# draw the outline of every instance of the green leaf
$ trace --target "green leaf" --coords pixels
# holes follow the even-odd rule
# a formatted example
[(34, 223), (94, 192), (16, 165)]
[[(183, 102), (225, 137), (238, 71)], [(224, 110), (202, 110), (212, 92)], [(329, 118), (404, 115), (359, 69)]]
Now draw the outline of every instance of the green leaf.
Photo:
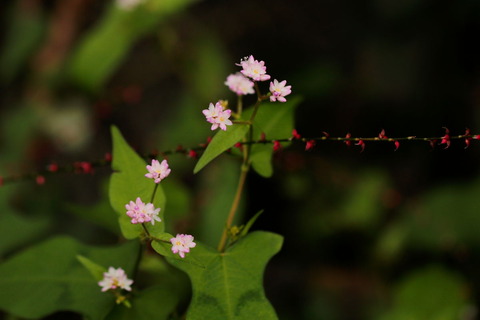
[(249, 127), (248, 125), (237, 125), (230, 126), (226, 131), (221, 130), (214, 136), (204, 152), (197, 163), (194, 169), (194, 173), (197, 173), (211, 161), (238, 142), (245, 136), (248, 131)]
[(248, 233), (250, 229), (258, 218), (264, 211), (263, 209), (262, 209), (253, 216), (246, 224), (242, 229), (239, 236), (242, 237), (246, 236)]
[[(290, 98), (286, 103), (267, 103), (261, 105), (255, 118), (253, 128), (253, 138), (259, 140), (263, 132), (268, 140), (283, 139), (291, 136), (294, 125), (294, 111), (302, 99), (298, 96)], [(271, 145), (264, 145), (258, 144), (252, 146), (251, 154), (250, 158), (253, 169), (260, 175), (267, 178), (272, 176), (273, 172), (272, 161), (273, 149)], [(249, 117), (251, 111), (245, 113), (244, 117)], [(283, 147), (288, 144), (282, 143)]]
[[(150, 202), (154, 204), (155, 208), (161, 208), (159, 215), (163, 222), (158, 222), (153, 225), (149, 223), (145, 224), (151, 236), (158, 237), (164, 233), (165, 226), (163, 221), (166, 199), (161, 184), (155, 184), (152, 179), (148, 179), (144, 176), (147, 172), (146, 167), (146, 163), (126, 142), (117, 127), (112, 126), (111, 130), (113, 139), (113, 155), (112, 168), (115, 172), (111, 175), (109, 194), (111, 205), (117, 213), (121, 230), (124, 237), (128, 239), (132, 239), (140, 236), (143, 232), (141, 224), (132, 224), (126, 213), (125, 205), (139, 197), (145, 203)], [(152, 202), (152, 196), (156, 187), (155, 196)]]
[(272, 177), (273, 173), (273, 167), (272, 162), (273, 148), (271, 144), (267, 145), (258, 145), (252, 148), (252, 153), (250, 157), (251, 164), (253, 169), (260, 175), (266, 178)]
[(461, 312), (467, 308), (469, 304), (465, 295), (466, 289), (466, 282), (456, 274), (437, 266), (433, 266), (413, 272), (398, 286), (394, 295), (394, 300), (392, 309), (379, 319), (386, 320), (401, 320), (405, 319), (414, 320), (421, 320), (425, 319), (434, 320), (443, 320), (458, 319)]
[(101, 192), (101, 196), (100, 200), (96, 203), (92, 205), (79, 204), (73, 203), (69, 203), (65, 204), (65, 209), (70, 212), (84, 219), (104, 228), (117, 235), (121, 235), (120, 228), (118, 222), (118, 218), (116, 213), (113, 209), (109, 201), (108, 196), (109, 188), (108, 184), (102, 181)]
[(135, 9), (130, 11), (121, 10), (113, 4), (108, 10), (104, 17), (98, 21), (100, 21), (85, 37), (76, 50), (70, 62), (68, 69), (68, 74), (72, 77), (74, 81), (86, 88), (93, 91), (98, 90), (109, 78), (121, 62), (123, 61), (129, 50), (138, 39), (148, 33), (155, 30), (160, 22), (173, 13), (180, 11), (193, 0), (151, 0)]
[[(196, 190), (201, 198), (199, 209), (199, 215), (201, 218), (198, 222), (196, 229), (196, 235), (203, 243), (213, 247), (217, 246), (221, 238), (229, 212), (229, 210), (233, 202), (239, 179), (240, 170), (238, 160), (232, 157), (222, 157), (204, 169), (204, 174), (201, 175)], [(241, 223), (245, 210), (245, 198), (241, 197), (233, 223), (237, 224)]]
[(57, 311), (62, 311), (66, 310), (80, 313), (92, 319), (103, 319), (116, 302), (113, 295), (103, 292), (96, 282), (85, 268), (77, 259), (77, 255), (81, 255), (104, 266), (122, 267), (131, 278), (139, 252), (139, 246), (137, 242), (128, 242), (120, 246), (112, 247), (95, 247), (84, 245), (69, 237), (56, 237), (23, 251), (0, 265), (0, 308), (19, 317), (32, 318), (41, 318)]
[(153, 319), (157, 320), (170, 319), (170, 316), (174, 311), (179, 301), (179, 297), (174, 286), (167, 286), (164, 285), (160, 286), (152, 286), (143, 290), (137, 295), (134, 296), (130, 301), (132, 308), (126, 308), (121, 305), (116, 306), (110, 314), (106, 318), (106, 320), (149, 320)]
[(5, 18), (9, 18), (7, 30), (4, 33), (4, 43), (0, 57), (0, 80), (4, 83), (9, 83), (27, 63), (29, 57), (33, 54), (36, 47), (40, 44), (45, 33), (46, 20), (42, 13), (42, 10), (35, 10), (23, 5), (17, 1), (13, 7), (8, 9), (9, 13), (4, 15)]
[(107, 268), (104, 267), (100, 265), (81, 255), (76, 256), (80, 263), (90, 272), (93, 277), (97, 282), (102, 280), (103, 278), (103, 273), (107, 271)]
[(154, 250), (161, 255), (168, 258), (180, 261), (186, 263), (192, 264), (198, 267), (205, 268), (205, 265), (204, 265), (194, 257), (190, 256), (187, 255), (187, 258), (181, 258), (178, 254), (174, 254), (171, 250), (172, 246), (170, 243), (166, 243), (165, 240), (169, 242), (169, 240), (174, 237), (173, 236), (169, 234), (165, 233), (165, 237), (161, 238), (165, 241), (160, 241), (155, 240), (151, 242), (151, 245)]
[(51, 227), (52, 220), (47, 217), (41, 216), (29, 217), (25, 217), (14, 212), (9, 208), (7, 204), (0, 200), (0, 208), (1, 212), (0, 217), (0, 256), (15, 249), (17, 249), (33, 241), (42, 236), (46, 235)]
[(273, 233), (257, 231), (249, 234), (227, 249), (225, 253), (221, 253), (198, 242), (196, 247), (192, 249), (185, 259), (189, 256), (193, 257), (205, 265), (205, 268), (200, 268), (195, 265), (172, 259), (167, 259), (171, 264), (186, 272), (192, 281), (193, 296), (187, 314), (188, 320), (205, 319), (213, 320), (244, 319), (252, 320), (252, 315), (261, 320), (277, 319), (276, 313), (266, 297), (263, 288), (263, 275), (266, 265), (270, 258), (280, 250), (283, 240), (281, 236)]

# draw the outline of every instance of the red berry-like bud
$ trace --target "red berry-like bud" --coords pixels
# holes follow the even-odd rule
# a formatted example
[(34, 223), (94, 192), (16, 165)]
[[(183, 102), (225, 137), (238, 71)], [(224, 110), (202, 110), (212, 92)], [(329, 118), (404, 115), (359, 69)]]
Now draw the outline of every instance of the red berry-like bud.
[(93, 173), (93, 167), (91, 163), (86, 161), (84, 161), (80, 163), (82, 171), (84, 171), (82, 172), (86, 174), (89, 173)]
[(449, 132), (449, 130), (448, 128), (444, 128), (445, 130), (445, 134), (442, 138), (441, 142), (439, 143), (440, 145), (444, 144), (446, 145), (445, 149), (449, 148), (451, 143)]
[(47, 166), (47, 170), (51, 172), (55, 172), (58, 171), (58, 165), (56, 163), (52, 163)]
[(273, 140), (273, 148), (274, 152), (279, 151), (282, 147), (282, 146), (279, 141), (275, 140), (274, 142)]
[(243, 148), (243, 144), (241, 142), (237, 142), (234, 146), (234, 147), (239, 149), (240, 150), (244, 149)]
[(104, 157), (105, 161), (110, 162), (112, 161), (112, 154), (108, 152), (106, 152)]
[(395, 149), (395, 151), (397, 151), (400, 145), (400, 142), (398, 141), (394, 141)]
[(296, 129), (293, 129), (292, 133), (292, 137), (295, 139), (301, 139), (301, 135), (298, 133)]
[(379, 138), (382, 139), (386, 139), (388, 138), (385, 133), (385, 131), (383, 128), (379, 135)]
[(311, 139), (313, 140), (310, 140), (306, 142), (305, 151), (307, 151), (313, 149), (313, 147), (314, 147), (316, 143), (315, 140)]
[(266, 139), (266, 134), (263, 132), (262, 132), (260, 137), (260, 141), (265, 141)]
[(189, 158), (193, 158), (193, 159), (197, 158), (198, 155), (196, 151), (192, 150), (189, 150), (188, 155)]
[[(348, 140), (344, 141), (344, 142), (349, 148), (352, 144), (352, 141)], [(345, 137), (346, 139), (350, 139), (351, 138), (351, 134), (349, 133), (347, 133)]]
[(361, 147), (361, 152), (363, 152), (365, 148), (365, 144), (363, 140), (358, 140), (358, 142), (354, 145), (357, 145)]
[(46, 181), (44, 176), (40, 175), (39, 174), (36, 178), (36, 183), (39, 185), (43, 185), (45, 182)]

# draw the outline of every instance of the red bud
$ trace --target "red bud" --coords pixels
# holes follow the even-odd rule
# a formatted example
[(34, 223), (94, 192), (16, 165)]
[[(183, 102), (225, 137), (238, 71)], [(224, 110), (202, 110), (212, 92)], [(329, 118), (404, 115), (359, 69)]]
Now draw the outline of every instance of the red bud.
[(293, 129), (292, 133), (292, 137), (295, 139), (301, 139), (301, 135), (298, 133), (296, 129)]
[(282, 147), (282, 146), (279, 141), (275, 140), (273, 142), (273, 148), (274, 152), (279, 151)]
[(314, 147), (316, 143), (315, 140), (311, 139), (313, 140), (310, 140), (306, 142), (305, 151), (307, 151), (313, 149), (313, 147)]

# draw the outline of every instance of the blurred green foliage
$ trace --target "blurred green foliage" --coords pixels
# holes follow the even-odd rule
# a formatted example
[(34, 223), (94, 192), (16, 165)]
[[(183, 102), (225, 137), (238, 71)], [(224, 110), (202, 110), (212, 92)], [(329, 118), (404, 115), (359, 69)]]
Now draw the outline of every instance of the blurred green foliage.
[[(80, 1), (82, 19), (65, 19), (76, 1), (47, 1), (21, 0), (0, 3), (2, 19), (0, 61), (0, 175), (4, 177), (33, 172), (25, 182), (7, 183), (0, 188), (0, 284), (5, 300), (1, 310), (26, 317), (43, 317), (53, 310), (45, 303), (43, 309), (30, 313), (28, 296), (18, 284), (37, 275), (35, 268), (58, 260), (72, 268), (64, 279), (67, 288), (76, 278), (92, 282), (73, 254), (80, 248), (94, 262), (105, 265), (119, 258), (91, 250), (90, 244), (117, 244), (119, 231), (115, 213), (107, 201), (105, 186), (110, 170), (99, 168), (92, 176), (69, 173), (47, 174), (45, 186), (35, 186), (35, 173), (53, 161), (64, 165), (85, 159), (96, 160), (111, 150), (110, 124), (118, 124), (130, 145), (140, 153), (198, 146), (212, 134), (201, 113), (210, 103), (227, 97), (233, 106), (236, 97), (222, 84), (228, 74), (238, 70), (234, 63), (249, 53), (266, 62), (269, 73), (292, 84), (293, 92), (304, 97), (300, 104), (264, 106), (282, 120), (266, 134), (269, 139), (288, 137), (295, 126), (304, 137), (321, 137), (325, 131), (332, 135), (375, 136), (384, 127), (390, 136), (443, 134), (442, 126), (463, 134), (465, 125), (477, 133), (479, 114), (479, 50), (474, 40), (480, 29), (480, 3), (469, 0), (451, 2), (417, 1), (276, 1), (254, 2), (149, 0), (130, 11), (123, 11), (113, 2)], [(475, 319), (479, 304), (480, 266), (477, 195), (480, 191), (477, 140), (467, 151), (459, 141), (447, 150), (430, 150), (429, 144), (404, 144), (394, 153), (391, 145), (368, 144), (363, 154), (339, 144), (321, 144), (308, 153), (296, 142), (276, 155), (266, 146), (256, 146), (255, 163), (242, 204), (240, 224), (260, 210), (265, 209), (253, 228), (266, 229), (285, 235), (285, 246), (266, 268), (266, 295), (282, 319)], [(226, 154), (193, 177), (194, 160), (171, 155), (169, 161), (176, 175), (165, 185), (167, 229), (194, 233), (206, 244), (216, 247), (237, 183), (239, 162)], [(115, 307), (111, 319), (151, 319), (155, 308), (151, 297), (187, 305), (188, 281), (180, 271), (173, 279), (165, 261), (148, 256), (138, 270), (138, 280), (142, 285), (168, 283), (145, 290), (132, 301), (142, 307), (125, 311)], [(60, 117), (72, 103), (86, 115), (87, 127), (80, 126), (78, 117)], [(86, 143), (62, 150), (54, 141), (60, 137), (72, 144), (79, 131)], [(61, 298), (58, 305), (85, 314), (85, 309)], [(21, 279), (13, 277), (14, 271), (28, 263)], [(46, 70), (40, 62), (55, 62), (56, 70)], [(64, 43), (52, 36), (61, 29)], [(51, 52), (50, 60), (39, 59), (43, 52)], [(158, 318), (166, 318), (171, 310), (163, 309)], [(63, 120), (60, 132), (49, 130)], [(93, 282), (92, 297), (99, 295)], [(50, 238), (65, 233), (69, 238)]]

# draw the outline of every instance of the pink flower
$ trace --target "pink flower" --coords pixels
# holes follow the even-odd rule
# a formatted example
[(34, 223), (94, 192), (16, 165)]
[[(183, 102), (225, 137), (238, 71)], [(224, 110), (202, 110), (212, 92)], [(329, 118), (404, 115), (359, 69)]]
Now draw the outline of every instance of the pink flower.
[(231, 114), (231, 110), (229, 109), (219, 113), (211, 127), (211, 130), (214, 130), (218, 128), (219, 126), (222, 130), (226, 131), (227, 128), (225, 127), (228, 125), (232, 125), (232, 123), (229, 119), (229, 118)]
[(231, 90), (237, 94), (238, 95), (242, 95), (251, 94), (255, 93), (254, 88), (254, 83), (251, 81), (246, 77), (240, 73), (239, 72), (235, 74), (230, 74), (227, 78), (225, 83), (229, 88)]
[(265, 81), (270, 79), (270, 75), (266, 74), (266, 69), (264, 61), (258, 61), (254, 59), (253, 55), (248, 56), (250, 57), (246, 57), (240, 61), (240, 63), (235, 65), (241, 66), (244, 69), (240, 71), (244, 76), (248, 77), (256, 81)]
[(215, 106), (211, 102), (208, 109), (203, 110), (203, 114), (204, 114), (208, 122), (212, 123), (211, 130), (215, 130), (219, 127), (226, 132), (227, 126), (234, 124), (229, 119), (231, 115), (231, 109), (224, 110), (221, 100), (215, 104)]
[(211, 103), (209, 104), (209, 108), (202, 111), (205, 116), (207, 121), (211, 123), (215, 123), (215, 118), (218, 117), (219, 113), (223, 111), (224, 110), (223, 106), (219, 100), (214, 106), (213, 103)]
[(154, 180), (155, 183), (158, 183), (169, 175), (171, 171), (168, 164), (166, 160), (164, 160), (160, 163), (157, 159), (153, 159), (151, 165), (147, 165), (146, 168), (147, 169), (149, 173), (145, 174), (145, 178), (146, 177)]
[(123, 269), (121, 268), (116, 269), (112, 267), (109, 267), (108, 272), (104, 272), (102, 281), (98, 282), (98, 285), (102, 287), (101, 291), (104, 292), (111, 289), (115, 289), (120, 288), (128, 291), (132, 291), (130, 286), (133, 282), (133, 280), (128, 279)]
[(177, 234), (175, 238), (171, 238), (170, 241), (172, 243), (172, 247), (171, 249), (174, 254), (179, 254), (181, 258), (185, 258), (185, 253), (189, 253), (190, 252), (190, 248), (192, 248), (196, 246), (196, 242), (193, 242), (194, 238), (192, 235), (181, 234)]
[(139, 197), (137, 197), (136, 202), (130, 201), (130, 203), (125, 206), (127, 210), (126, 214), (131, 218), (131, 223), (134, 224), (150, 222), (154, 225), (155, 221), (161, 221), (160, 217), (158, 217), (159, 212), (160, 208), (155, 209), (152, 203), (146, 203), (148, 204), (143, 203)]
[(291, 92), (291, 86), (286, 86), (286, 80), (279, 82), (276, 79), (272, 82), (270, 82), (270, 93), (271, 91), (270, 101), (275, 102), (273, 101), (286, 102), (285, 96), (289, 95)]

